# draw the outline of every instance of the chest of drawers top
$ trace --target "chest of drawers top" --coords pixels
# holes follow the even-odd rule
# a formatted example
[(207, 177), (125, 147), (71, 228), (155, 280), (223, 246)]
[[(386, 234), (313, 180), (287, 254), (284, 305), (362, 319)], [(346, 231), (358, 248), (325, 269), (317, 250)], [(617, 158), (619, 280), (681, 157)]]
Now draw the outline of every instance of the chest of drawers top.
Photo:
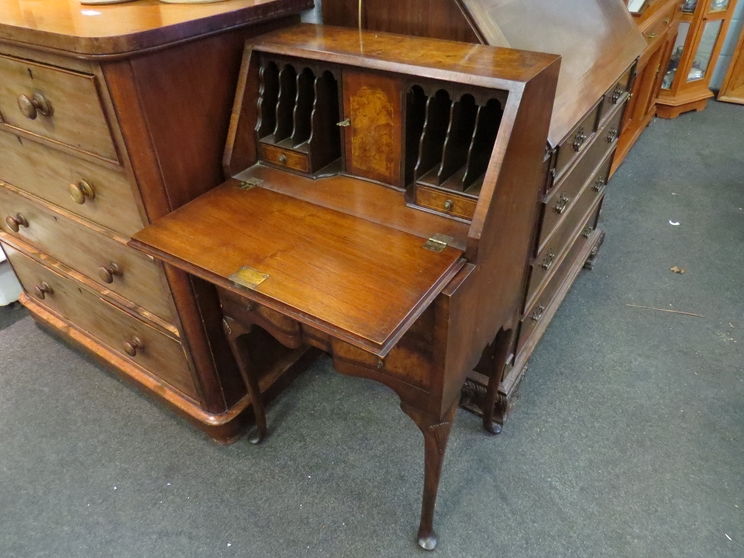
[(67, 52), (80, 57), (97, 56), (115, 57), (208, 35), (313, 7), (313, 0), (236, 0), (213, 4), (184, 6), (140, 1), (114, 6), (85, 6), (76, 1), (62, 0), (48, 0), (22, 3), (17, 0), (0, 0), (0, 40), (26, 44), (34, 47)]

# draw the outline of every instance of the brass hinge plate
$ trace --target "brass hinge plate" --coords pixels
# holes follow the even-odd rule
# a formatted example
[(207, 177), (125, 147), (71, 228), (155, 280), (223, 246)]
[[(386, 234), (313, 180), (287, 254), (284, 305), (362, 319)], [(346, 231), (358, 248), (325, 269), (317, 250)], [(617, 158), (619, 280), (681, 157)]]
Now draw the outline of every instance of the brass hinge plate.
[(249, 190), (263, 183), (263, 180), (256, 178), (250, 178), (245, 180), (244, 180), (239, 183), (238, 188), (244, 190)]
[(271, 276), (269, 275), (254, 269), (246, 266), (240, 269), (229, 277), (229, 280), (236, 284), (250, 289), (254, 289)]
[(441, 252), (452, 242), (453, 238), (439, 233), (431, 236), (423, 246), (426, 249), (439, 253)]

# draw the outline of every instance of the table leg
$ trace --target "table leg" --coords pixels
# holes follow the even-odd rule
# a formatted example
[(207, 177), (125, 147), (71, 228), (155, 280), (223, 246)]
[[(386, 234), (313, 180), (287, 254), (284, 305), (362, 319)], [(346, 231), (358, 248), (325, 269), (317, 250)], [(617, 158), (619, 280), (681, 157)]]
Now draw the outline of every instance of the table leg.
[(409, 407), (401, 402), (401, 407), (414, 421), (423, 433), (425, 445), (425, 474), (421, 516), (417, 539), (420, 546), (426, 550), (432, 550), (436, 548), (438, 538), (433, 527), (433, 520), (440, 477), (444, 456), (453, 420), (459, 401), (459, 396), (442, 418), (430, 415)]
[(265, 437), (266, 431), (266, 424), (265, 411), (257, 378), (252, 369), (250, 356), (240, 342), (240, 337), (250, 332), (250, 328), (246, 328), (238, 322), (227, 316), (223, 318), (223, 327), (227, 337), (229, 345), (239, 368), (241, 374), (244, 380), (254, 413), (256, 421), (256, 434), (248, 440), (253, 444), (258, 444)]
[(499, 434), (502, 430), (502, 426), (493, 420), (495, 401), (500, 383), (503, 378), (504, 370), (508, 356), (510, 347), (512, 346), (514, 335), (514, 329), (502, 330), (501, 329), (494, 340), (494, 346), (489, 375), (489, 379), (486, 396), (483, 408), (483, 426), (485, 430), (493, 434)]

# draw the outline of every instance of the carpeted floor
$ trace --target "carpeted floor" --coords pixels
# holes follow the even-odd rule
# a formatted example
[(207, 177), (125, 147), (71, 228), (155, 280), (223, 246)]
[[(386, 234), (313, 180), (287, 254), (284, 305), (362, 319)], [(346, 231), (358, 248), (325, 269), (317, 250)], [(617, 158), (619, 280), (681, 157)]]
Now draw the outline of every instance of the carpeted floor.
[[(435, 554), (442, 557), (744, 557), (744, 281), (740, 278), (744, 267), (744, 107), (711, 103), (706, 111), (651, 125), (610, 184), (603, 219), (608, 235), (595, 271), (582, 273), (533, 356), (516, 410), (499, 437), (486, 436), (476, 418), (459, 410), (451, 436), (441, 484), (436, 521), (441, 543)], [(377, 384), (335, 374), (325, 358), (304, 374), (269, 410), (270, 437), (258, 448), (244, 440), (222, 448), (41, 330), (21, 311), (2, 309), (0, 339), (0, 557), (385, 557), (422, 556), (415, 543), (422, 482), (423, 449), (419, 431), (399, 409), (395, 395)], [(628, 307), (628, 303), (691, 312), (699, 317)], [(675, 265), (687, 271), (682, 275), (669, 271)]]

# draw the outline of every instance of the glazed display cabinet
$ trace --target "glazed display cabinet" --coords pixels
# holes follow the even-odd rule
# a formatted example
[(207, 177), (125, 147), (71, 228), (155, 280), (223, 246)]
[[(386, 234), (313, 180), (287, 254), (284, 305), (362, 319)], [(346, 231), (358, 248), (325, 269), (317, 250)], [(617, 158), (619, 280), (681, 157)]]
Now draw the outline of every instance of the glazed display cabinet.
[(662, 83), (662, 87), (658, 101), (657, 115), (663, 118), (674, 118), (683, 113), (694, 110), (700, 111), (704, 109), (708, 99), (714, 96), (708, 87), (736, 5), (736, 0), (687, 0), (679, 7), (682, 13), (677, 38)]

